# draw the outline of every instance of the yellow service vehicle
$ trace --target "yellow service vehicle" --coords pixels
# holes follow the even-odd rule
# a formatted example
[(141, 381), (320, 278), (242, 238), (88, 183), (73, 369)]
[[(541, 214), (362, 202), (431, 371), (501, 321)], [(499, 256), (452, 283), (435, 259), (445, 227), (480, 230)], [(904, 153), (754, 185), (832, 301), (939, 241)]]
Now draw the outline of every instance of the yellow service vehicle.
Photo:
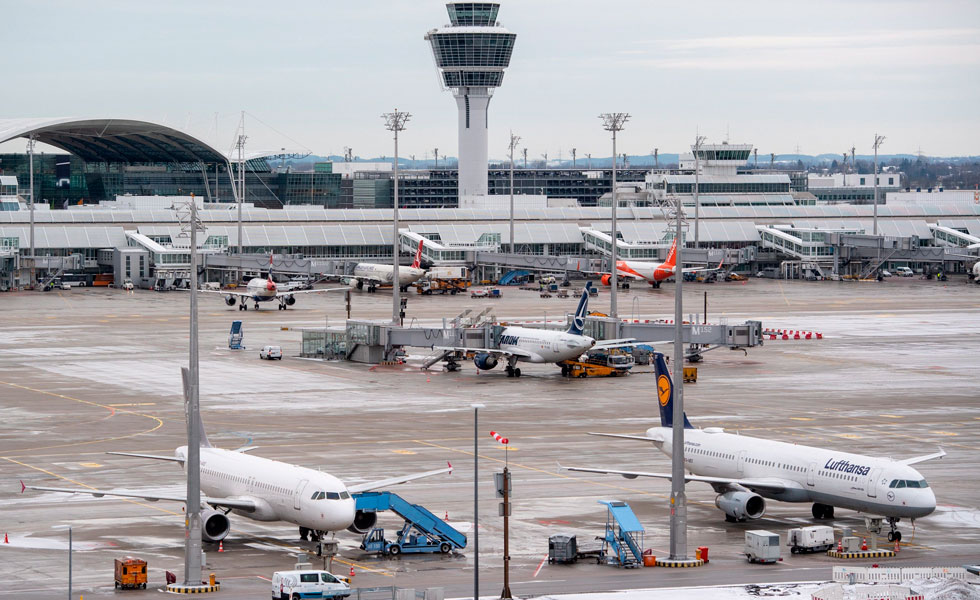
[(146, 588), (147, 580), (147, 565), (146, 561), (130, 557), (123, 559), (115, 559), (115, 588), (128, 589)]
[(627, 375), (634, 365), (635, 360), (632, 354), (623, 350), (615, 349), (603, 349), (590, 351), (580, 360), (569, 360), (561, 362), (562, 375), (568, 377), (613, 377)]

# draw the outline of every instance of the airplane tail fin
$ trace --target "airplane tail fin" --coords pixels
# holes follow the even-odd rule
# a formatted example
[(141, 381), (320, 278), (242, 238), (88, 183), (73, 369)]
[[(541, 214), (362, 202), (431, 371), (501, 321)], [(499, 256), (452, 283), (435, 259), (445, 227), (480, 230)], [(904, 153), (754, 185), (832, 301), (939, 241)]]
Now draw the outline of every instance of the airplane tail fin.
[(577, 335), (583, 335), (585, 320), (588, 310), (589, 293), (588, 289), (584, 290), (577, 308), (573, 316), (571, 324), (566, 333)]
[[(669, 428), (673, 426), (673, 386), (672, 379), (663, 354), (659, 352), (654, 352), (657, 395), (659, 402), (661, 422), (662, 427)], [(694, 429), (684, 412), (683, 417), (684, 429)]]
[[(185, 421), (189, 420), (189, 404), (190, 390), (189, 371), (187, 367), (181, 368), (185, 403)], [(200, 447), (205, 448), (211, 448), (212, 446), (209, 441), (200, 415), (200, 411), (198, 411), (198, 422), (200, 438)]]
[(414, 260), (411, 266), (413, 268), (421, 268), (421, 262), (424, 240), (420, 240), (419, 243)]
[(267, 281), (271, 282), (273, 281), (272, 277), (273, 265), (273, 254), (270, 253), (269, 267)]
[(676, 253), (677, 239), (675, 238), (669, 251), (667, 258), (665, 262), (665, 266), (671, 267), (675, 266), (676, 262)]

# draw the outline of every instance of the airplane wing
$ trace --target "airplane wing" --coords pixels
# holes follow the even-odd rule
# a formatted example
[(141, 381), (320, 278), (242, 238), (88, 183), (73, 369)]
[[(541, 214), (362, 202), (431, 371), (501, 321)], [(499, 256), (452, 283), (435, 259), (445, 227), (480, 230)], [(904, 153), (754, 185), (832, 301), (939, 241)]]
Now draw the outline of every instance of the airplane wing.
[[(776, 492), (799, 487), (791, 482), (774, 478), (756, 479), (737, 479), (686, 474), (685, 481), (695, 481), (707, 483), (714, 485), (739, 485), (751, 489), (764, 489)], [(672, 477), (670, 473), (661, 473), (588, 468), (580, 467), (566, 467), (559, 464), (559, 469), (569, 471), (620, 475), (628, 479), (634, 479), (638, 477), (649, 477), (666, 479), (670, 480)]]
[(321, 293), (341, 291), (349, 291), (350, 287), (342, 287), (338, 288), (329, 288), (306, 290), (285, 291), (277, 292), (276, 297), (290, 296), (300, 294)]
[(137, 453), (115, 452), (106, 452), (106, 454), (124, 456), (141, 458), (174, 462), (183, 463), (183, 460), (174, 456), (162, 456)]
[(452, 464), (447, 462), (448, 467), (440, 469), (397, 477), (389, 478), (377, 481), (348, 486), (348, 491), (352, 493), (365, 492), (400, 484), (418, 479), (446, 473), (452, 473)]
[(942, 458), (946, 455), (945, 451), (940, 447), (938, 452), (932, 454), (896, 461), (905, 465), (910, 465), (938, 458)]
[(245, 297), (251, 299), (253, 296), (253, 294), (245, 292), (228, 290), (220, 291), (222, 290), (214, 290), (198, 289), (198, 293), (204, 293), (224, 295), (225, 296), (230, 295), (238, 297)]
[(511, 356), (510, 355), (527, 358), (531, 358), (534, 356), (529, 352), (518, 349), (503, 350), (498, 348), (496, 349), (482, 348), (464, 347), (460, 346), (456, 347), (452, 346), (433, 346), (434, 350), (454, 351), (484, 353), (496, 355)]
[[(145, 493), (112, 491), (111, 490), (60, 488), (37, 486), (27, 486), (22, 483), (22, 492), (27, 489), (75, 494), (88, 494), (98, 498), (106, 496), (125, 498), (134, 498), (152, 502), (161, 501), (186, 502), (186, 496), (164, 495)], [(207, 497), (202, 494), (202, 504), (249, 511), (256, 511), (256, 504), (253, 500), (246, 498), (215, 498)]]
[(621, 339), (607, 340), (597, 341), (593, 348), (594, 349), (621, 347), (636, 345), (637, 343), (635, 338), (625, 338)]

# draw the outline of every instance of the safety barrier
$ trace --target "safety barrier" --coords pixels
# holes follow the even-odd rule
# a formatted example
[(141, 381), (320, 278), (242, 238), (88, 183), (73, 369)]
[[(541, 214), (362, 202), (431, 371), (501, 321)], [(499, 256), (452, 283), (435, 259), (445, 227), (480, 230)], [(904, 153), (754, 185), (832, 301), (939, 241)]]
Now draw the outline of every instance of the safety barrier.
[(811, 600), (924, 600), (924, 595), (916, 594), (908, 587), (890, 585), (858, 586), (846, 593), (843, 587), (839, 584), (834, 584), (811, 593)]
[(966, 580), (970, 579), (970, 573), (962, 567), (912, 567), (896, 568), (858, 567), (837, 566), (833, 567), (833, 581), (840, 583), (850, 583), (852, 579), (854, 583), (896, 584), (913, 580), (934, 578)]
[(804, 339), (808, 340), (813, 339), (823, 339), (823, 333), (799, 330), (767, 329), (763, 331), (763, 336), (768, 338), (770, 340), (775, 340), (779, 339), (786, 340), (792, 339), (797, 340)]
[(843, 600), (844, 596), (843, 590), (840, 584), (833, 584), (833, 585), (823, 588), (812, 593), (811, 596), (812, 600)]

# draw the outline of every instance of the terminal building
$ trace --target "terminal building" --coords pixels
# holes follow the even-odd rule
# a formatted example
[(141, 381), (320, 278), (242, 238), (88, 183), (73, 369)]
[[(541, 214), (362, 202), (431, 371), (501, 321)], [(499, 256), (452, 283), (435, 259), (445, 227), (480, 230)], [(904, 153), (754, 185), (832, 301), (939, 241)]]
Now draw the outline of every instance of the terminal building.
[[(801, 203), (792, 174), (743, 172), (747, 148), (722, 144), (701, 149), (699, 248), (689, 248), (691, 260), (719, 262), (743, 271), (771, 270), (785, 276), (824, 274), (866, 275), (878, 266), (911, 266), (916, 269), (958, 270), (980, 252), (980, 205), (970, 193), (958, 201), (944, 201), (957, 195), (903, 193), (903, 200), (878, 206), (880, 236), (873, 236), (873, 206)], [(21, 121), (17, 127), (0, 125), (0, 141), (27, 136), (55, 146), (109, 173), (140, 173), (126, 168), (154, 163), (195, 167), (206, 194), (195, 194), (206, 231), (199, 239), (208, 269), (225, 281), (240, 244), (243, 255), (260, 257), (251, 272), (259, 272), (271, 252), (314, 273), (342, 274), (352, 261), (392, 261), (391, 209), (366, 203), (364, 208), (331, 209), (315, 202), (266, 208), (246, 193), (247, 202), (232, 202), (241, 192), (230, 183), (236, 167), (225, 155), (188, 135), (157, 124), (131, 121), (62, 120)], [(68, 205), (34, 210), (34, 254), (31, 247), (28, 177), (4, 172), (0, 192), (0, 290), (27, 285), (32, 265), (40, 282), (55, 275), (128, 279), (147, 287), (178, 285), (189, 278), (189, 249), (183, 231), (189, 194), (119, 194), (98, 204)], [(400, 244), (406, 264), (421, 240), (425, 260), (433, 264), (467, 264), (481, 277), (493, 278), (511, 269), (582, 271), (599, 269), (611, 252), (611, 207), (574, 205), (518, 207), (515, 212), (515, 254), (508, 256), (510, 212), (505, 208), (401, 208)], [(686, 159), (678, 172), (633, 170), (637, 189), (656, 201), (619, 212), (617, 254), (625, 259), (662, 260), (674, 236), (659, 203), (668, 197), (681, 205), (691, 227), (693, 166)], [(600, 191), (592, 170), (528, 170), (526, 182), (550, 182), (559, 198)], [(216, 194), (226, 185), (230, 199)], [(201, 174), (218, 172), (217, 180)]]

